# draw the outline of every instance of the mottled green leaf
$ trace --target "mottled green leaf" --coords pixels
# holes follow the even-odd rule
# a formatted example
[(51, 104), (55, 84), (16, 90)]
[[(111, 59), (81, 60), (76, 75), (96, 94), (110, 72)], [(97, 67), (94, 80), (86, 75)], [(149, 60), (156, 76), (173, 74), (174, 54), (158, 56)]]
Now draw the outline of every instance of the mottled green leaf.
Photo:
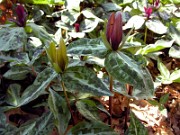
[(101, 4), (103, 5), (102, 6), (104, 10), (108, 12), (111, 11), (116, 11), (121, 9), (121, 7), (116, 4), (112, 2), (105, 2)]
[(179, 39), (180, 35), (180, 30), (179, 32), (177, 28), (176, 30), (176, 26), (175, 28), (174, 26), (170, 24), (169, 28), (170, 36), (174, 39), (176, 43), (180, 46), (180, 37)]
[(52, 112), (54, 116), (55, 121), (55, 125), (56, 125), (59, 132), (59, 134), (64, 134), (68, 126), (69, 121), (71, 117), (71, 114), (70, 113), (66, 102), (65, 99), (62, 98), (59, 94), (54, 91), (50, 89), (50, 94), (48, 100), (49, 107)]
[(73, 55), (88, 56), (94, 55), (93, 56), (105, 57), (105, 56), (108, 52), (106, 48), (103, 43), (102, 43), (100, 39), (92, 39), (82, 38), (84, 39), (80, 39), (71, 43), (67, 48), (67, 53)]
[(160, 72), (162, 77), (166, 79), (169, 79), (170, 77), (170, 73), (166, 66), (162, 63), (160, 59), (158, 59), (158, 69)]
[(19, 106), (26, 104), (35, 99), (42, 94), (51, 81), (57, 76), (57, 73), (53, 70), (49, 68), (46, 68), (46, 69), (39, 73), (32, 85), (31, 85), (25, 89), (26, 90), (22, 93), (21, 104)]
[(5, 51), (14, 50), (18, 49), (23, 46), (26, 45), (27, 40), (27, 36), (25, 32), (24, 28), (20, 27), (11, 28), (5, 27), (7, 28), (1, 28), (0, 31), (0, 51)]
[(40, 39), (45, 45), (47, 45), (51, 42), (52, 42), (53, 39), (51, 35), (47, 32), (43, 26), (38, 25), (34, 23), (28, 23), (27, 26), (32, 28), (32, 34), (36, 37)]
[(173, 71), (170, 76), (170, 80), (172, 80), (174, 82), (179, 82), (180, 84), (180, 69)]
[(139, 120), (140, 119), (137, 119), (135, 115), (131, 112), (130, 115), (130, 125), (126, 133), (124, 134), (127, 135), (148, 135), (148, 131), (144, 126)]
[(144, 54), (142, 55), (147, 54), (153, 52), (155, 52), (166, 48), (170, 48), (172, 45), (174, 41), (173, 40), (169, 41), (165, 40), (158, 40), (154, 43), (156, 44), (150, 44), (144, 47), (142, 50), (141, 54)]
[(15, 80), (22, 80), (26, 78), (28, 73), (30, 72), (29, 68), (26, 66), (14, 66), (10, 68), (3, 76), (8, 79)]
[(76, 67), (69, 67), (63, 75), (62, 74), (62, 79), (65, 84), (65, 87), (70, 91), (75, 91), (91, 93), (98, 96), (102, 96), (104, 95), (111, 96), (111, 93), (107, 87), (102, 81), (102, 80), (98, 78), (94, 72), (92, 70), (85, 67), (78, 66)]
[(180, 46), (177, 46), (176, 45), (172, 46), (169, 50), (169, 56), (171, 57), (180, 59)]
[(133, 59), (121, 52), (112, 52), (106, 57), (105, 62), (105, 67), (109, 74), (112, 75), (113, 78), (118, 80), (120, 83), (127, 84), (134, 86), (134, 90), (133, 91), (132, 96), (141, 99), (148, 98), (152, 98), (154, 93), (154, 89), (152, 77), (148, 71), (144, 66), (137, 62)]
[(148, 20), (145, 24), (147, 28), (155, 33), (159, 34), (163, 34), (167, 33), (167, 29), (168, 30), (166, 26), (159, 20), (149, 19), (151, 20)]
[(19, 84), (11, 84), (8, 89), (7, 93), (6, 102), (10, 105), (17, 107), (20, 103), (21, 102), (20, 99), (21, 93), (20, 95), (21, 87)]
[(96, 122), (90, 122), (92, 123), (84, 121), (79, 123), (78, 124), (71, 128), (67, 134), (68, 135), (116, 135), (118, 134), (114, 132), (113, 129), (112, 129), (107, 125), (103, 123), (95, 121)]
[(99, 113), (97, 108), (96, 107), (96, 103), (94, 101), (86, 99), (82, 100), (80, 100), (76, 102), (76, 106), (78, 110), (81, 114), (83, 116), (87, 119), (91, 121), (99, 121), (100, 119), (98, 115)]
[(125, 23), (124, 29), (133, 28), (133, 26), (136, 30), (141, 28), (143, 25), (145, 21), (144, 17), (136, 15), (135, 15), (131, 17), (126, 24)]

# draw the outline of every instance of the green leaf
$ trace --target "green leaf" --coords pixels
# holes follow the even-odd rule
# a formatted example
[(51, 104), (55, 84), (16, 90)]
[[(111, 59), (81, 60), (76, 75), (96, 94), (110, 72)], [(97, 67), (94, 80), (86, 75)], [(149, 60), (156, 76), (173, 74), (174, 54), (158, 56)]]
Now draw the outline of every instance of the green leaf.
[(53, 41), (53, 39), (51, 35), (46, 31), (44, 27), (41, 26), (34, 23), (28, 23), (27, 26), (32, 28), (32, 34), (36, 37), (40, 39), (45, 45), (49, 45), (49, 43)]
[(86, 99), (82, 100), (80, 100), (76, 102), (76, 106), (81, 115), (85, 117), (87, 119), (91, 121), (100, 121), (100, 119), (98, 115), (99, 113), (97, 108), (96, 107), (96, 103), (94, 101)]
[(112, 129), (107, 125), (103, 123), (95, 121), (96, 122), (91, 122), (91, 123), (85, 121), (78, 123), (78, 124), (71, 128), (67, 134), (68, 135), (116, 135), (118, 134), (114, 132), (113, 129)]
[(180, 59), (180, 46), (177, 46), (176, 45), (172, 46), (169, 50), (169, 56), (175, 58)]
[(173, 71), (170, 76), (170, 80), (172, 80), (174, 82), (179, 82), (180, 84), (180, 69)]
[(125, 23), (124, 29), (133, 28), (137, 29), (136, 30), (141, 28), (143, 25), (145, 21), (144, 17), (136, 15), (135, 15), (131, 17), (126, 24)]
[(54, 91), (50, 89), (49, 88), (50, 94), (48, 100), (49, 107), (52, 112), (54, 116), (55, 121), (55, 125), (56, 125), (59, 132), (59, 134), (64, 134), (68, 126), (69, 121), (71, 117), (71, 115), (67, 106), (67, 104), (65, 100), (57, 93)]
[(175, 26), (174, 28), (174, 26), (170, 24), (169, 28), (170, 36), (174, 39), (176, 43), (180, 46), (180, 40), (179, 35), (180, 37), (180, 31), (177, 30)]
[(145, 23), (145, 24), (147, 28), (155, 33), (159, 34), (163, 34), (167, 33), (167, 27), (159, 20), (155, 20), (151, 19), (149, 20)]
[(105, 56), (108, 52), (106, 48), (103, 43), (102, 43), (100, 39), (92, 39), (82, 38), (84, 39), (80, 39), (71, 43), (67, 48), (67, 53), (72, 55), (87, 56), (92, 56), (90, 55), (101, 57), (105, 57)]
[(149, 103), (154, 106), (159, 106), (160, 104), (158, 101), (154, 100), (148, 100)]
[(168, 101), (169, 95), (167, 92), (166, 94), (161, 97), (159, 102), (160, 104), (164, 104)]
[(66, 2), (63, 2), (66, 0), (19, 0), (24, 3), (35, 4), (41, 4), (45, 5), (50, 4), (58, 4), (62, 5)]
[(63, 75), (62, 74), (62, 79), (65, 84), (65, 86), (69, 91), (73, 91), (78, 90), (80, 92), (84, 92), (91, 93), (98, 96), (102, 96), (105, 95), (110, 96), (112, 95), (108, 88), (107, 87), (96, 75), (92, 70), (85, 67), (77, 66), (75, 67), (69, 67)]
[(11, 62), (10, 65), (11, 66), (19, 64), (18, 65), (24, 64), (28, 64), (30, 60), (29, 59), (28, 54), (23, 52), (18, 52), (20, 53), (16, 52), (16, 53), (12, 55), (8, 55), (1, 52), (0, 59), (1, 60), (7, 62)]
[(103, 8), (106, 12), (112, 11), (116, 11), (121, 10), (121, 7), (116, 4), (112, 2), (105, 2), (101, 4)]
[(89, 8), (87, 8), (81, 11), (81, 13), (87, 18), (91, 18), (92, 20), (92, 18), (100, 22), (105, 22), (103, 20), (99, 18), (95, 15), (94, 15), (92, 10)]
[(21, 88), (22, 87), (18, 84), (11, 84), (8, 89), (7, 93), (6, 102), (11, 105), (15, 107), (17, 107), (20, 103), (21, 101), (20, 100), (21, 96), (20, 98), (21, 92), (20, 94)]
[(150, 74), (146, 68), (142, 65), (138, 65), (138, 62), (126, 55), (121, 52), (112, 52), (106, 57), (105, 62), (105, 67), (109, 74), (112, 75), (113, 78), (118, 80), (120, 83), (127, 84), (134, 86), (134, 89), (132, 95), (134, 97), (138, 97), (136, 98), (143, 99), (152, 98), (154, 93), (154, 87), (152, 78)]
[(158, 59), (158, 64), (157, 62), (158, 66), (158, 70), (160, 71), (161, 76), (165, 79), (169, 80), (170, 76), (170, 72), (169, 71), (166, 67), (161, 61), (162, 60)]
[(83, 32), (88, 33), (92, 31), (98, 26), (99, 20), (97, 19), (93, 19), (89, 18), (91, 19), (85, 19), (81, 22), (80, 26), (80, 30)]
[(11, 132), (11, 131), (15, 129), (16, 129), (16, 127), (7, 123), (6, 116), (3, 112), (0, 111), (0, 135), (13, 135), (9, 133)]
[(140, 119), (136, 118), (136, 117), (131, 111), (130, 116), (130, 125), (126, 133), (124, 134), (127, 135), (148, 135), (148, 131), (144, 126), (139, 120)]
[(26, 104), (35, 99), (43, 93), (46, 88), (57, 75), (57, 73), (53, 70), (49, 68), (44, 69), (42, 72), (41, 71), (38, 75), (33, 83), (33, 84), (26, 88), (24, 92), (22, 93), (21, 104), (18, 105), (20, 106)]
[(66, 0), (66, 8), (69, 10), (73, 10), (80, 11), (80, 2), (83, 0), (74, 0), (73, 2), (70, 0)]
[(146, 54), (144, 55), (148, 54), (149, 53), (158, 51), (166, 48), (170, 48), (172, 45), (174, 41), (173, 40), (169, 41), (165, 40), (158, 40), (154, 43), (156, 44), (151, 44), (144, 47), (142, 50), (141, 54), (144, 54), (142, 55)]
[(29, 68), (26, 66), (12, 66), (14, 67), (10, 67), (12, 68), (8, 70), (3, 76), (8, 79), (15, 80), (22, 80), (26, 78), (28, 73), (30, 72)]
[(0, 31), (0, 51), (7, 51), (14, 50), (18, 49), (23, 46), (26, 45), (27, 40), (27, 36), (25, 32), (24, 28), (20, 27), (9, 28), (5, 27), (7, 28), (1, 28)]
[(41, 117), (27, 122), (20, 126), (20, 127), (13, 130), (11, 130), (11, 132), (5, 135), (44, 135), (52, 133), (54, 127), (53, 122), (53, 117), (51, 112), (47, 112), (45, 113), (41, 116)]

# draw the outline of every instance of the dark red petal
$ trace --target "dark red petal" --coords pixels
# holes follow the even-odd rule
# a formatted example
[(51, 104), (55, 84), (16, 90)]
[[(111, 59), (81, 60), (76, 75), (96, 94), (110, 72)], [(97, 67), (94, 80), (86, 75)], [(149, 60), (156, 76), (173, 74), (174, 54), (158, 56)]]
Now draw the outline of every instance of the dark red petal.
[(115, 21), (115, 13), (111, 13), (110, 17), (109, 17), (106, 29), (106, 36), (109, 43), (112, 42), (110, 41), (113, 30), (114, 25)]
[(123, 34), (122, 27), (122, 16), (120, 11), (116, 13), (115, 16), (115, 23), (113, 28), (113, 32), (111, 36), (111, 38), (112, 46), (113, 50), (117, 50), (121, 41), (122, 41), (122, 32)]

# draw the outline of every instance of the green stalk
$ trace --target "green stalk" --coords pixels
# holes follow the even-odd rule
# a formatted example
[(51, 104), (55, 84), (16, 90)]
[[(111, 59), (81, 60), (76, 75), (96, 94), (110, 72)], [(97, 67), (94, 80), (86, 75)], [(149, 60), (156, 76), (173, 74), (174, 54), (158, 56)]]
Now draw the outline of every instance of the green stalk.
[(147, 27), (145, 25), (145, 32), (144, 39), (144, 43), (146, 43), (147, 37)]
[[(109, 120), (109, 124), (112, 128), (112, 114), (113, 104), (112, 103), (113, 97), (110, 96), (109, 99), (109, 110), (110, 116)], [(109, 76), (110, 80), (110, 91), (113, 92), (113, 79), (111, 75)]]
[(68, 98), (67, 93), (65, 89), (64, 83), (65, 82), (61, 81), (61, 85), (64, 93), (67, 105), (72, 117), (73, 126), (74, 124), (75, 126), (75, 121), (73, 113), (71, 108), (69, 99)]

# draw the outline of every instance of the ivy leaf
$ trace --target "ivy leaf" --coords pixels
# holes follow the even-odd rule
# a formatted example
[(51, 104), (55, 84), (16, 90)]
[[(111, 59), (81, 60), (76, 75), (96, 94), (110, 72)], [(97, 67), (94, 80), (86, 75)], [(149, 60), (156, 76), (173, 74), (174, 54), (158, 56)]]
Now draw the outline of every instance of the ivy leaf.
[(57, 75), (57, 73), (53, 70), (49, 68), (46, 68), (46, 69), (39, 73), (32, 85), (31, 85), (25, 89), (26, 90), (22, 93), (21, 104), (19, 106), (26, 104), (35, 99), (44, 92), (44, 91), (49, 84)]
[(147, 130), (144, 126), (139, 120), (140, 119), (136, 118), (136, 117), (131, 111), (130, 116), (130, 125), (126, 133), (124, 134), (127, 135), (148, 135), (148, 131)]
[(165, 79), (169, 80), (170, 76), (170, 72), (169, 71), (166, 67), (160, 60), (159, 58), (158, 60), (158, 69), (160, 72), (162, 77)]
[(89, 122), (84, 121), (79, 123), (78, 124), (71, 128), (67, 134), (68, 135), (88, 135), (92, 134), (93, 135), (116, 135), (118, 134), (114, 132), (113, 129), (112, 129), (107, 125), (101, 122), (97, 122), (97, 121), (89, 123), (91, 122)]
[(0, 51), (7, 51), (14, 50), (18, 49), (23, 46), (26, 45), (27, 40), (27, 36), (25, 31), (24, 28), (20, 27), (9, 28), (7, 27), (5, 28), (1, 28), (0, 31)]
[(174, 27), (171, 23), (169, 27), (170, 35), (173, 39), (174, 39), (176, 43), (180, 46), (180, 38), (179, 40), (180, 32), (175, 28), (177, 27)]
[(98, 96), (104, 96), (102, 95), (110, 96), (112, 95), (108, 88), (107, 87), (96, 75), (93, 71), (85, 67), (77, 66), (75, 67), (69, 67), (62, 76), (62, 79), (65, 84), (65, 86), (68, 90), (73, 92), (73, 91), (77, 90), (81, 92), (84, 92), (91, 93)]
[(151, 20), (148, 20), (145, 24), (147, 28), (155, 33), (159, 34), (163, 34), (167, 33), (167, 27), (159, 20), (149, 19)]
[(57, 93), (54, 91), (50, 89), (49, 92), (50, 90), (50, 96), (49, 94), (48, 102), (50, 109), (52, 112), (54, 116), (55, 121), (55, 125), (56, 125), (59, 132), (59, 134), (64, 134), (68, 126), (69, 121), (71, 117), (71, 115), (67, 106), (67, 104), (65, 100)]
[(100, 39), (94, 39), (82, 38), (84, 39), (80, 39), (71, 43), (67, 48), (67, 53), (72, 55), (87, 56), (92, 56), (90, 55), (101, 57), (105, 57), (105, 56), (108, 52), (106, 48), (103, 43), (102, 43)]
[(132, 96), (136, 97), (140, 99), (144, 99), (151, 98), (153, 97), (154, 89), (153, 81), (151, 76), (147, 69), (142, 65), (138, 65), (138, 62), (121, 52), (112, 52), (106, 57), (105, 62), (105, 67), (109, 74), (112, 75), (113, 78), (118, 80), (120, 83), (127, 84), (134, 86), (134, 90)]

